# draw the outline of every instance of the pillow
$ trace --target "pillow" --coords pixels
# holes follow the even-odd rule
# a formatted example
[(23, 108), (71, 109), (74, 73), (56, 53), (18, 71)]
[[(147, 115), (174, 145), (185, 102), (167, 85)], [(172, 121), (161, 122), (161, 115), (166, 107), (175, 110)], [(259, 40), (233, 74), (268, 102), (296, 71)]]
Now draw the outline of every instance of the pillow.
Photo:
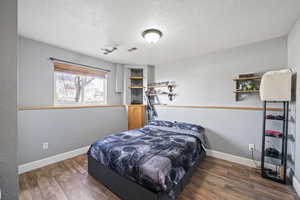
[(189, 130), (201, 133), (204, 129), (202, 126), (194, 124), (182, 122), (176, 122), (175, 120), (174, 127), (181, 129), (188, 130)]
[(174, 123), (170, 121), (160, 120), (154, 120), (150, 122), (149, 125), (156, 126), (169, 127), (173, 127), (174, 125)]

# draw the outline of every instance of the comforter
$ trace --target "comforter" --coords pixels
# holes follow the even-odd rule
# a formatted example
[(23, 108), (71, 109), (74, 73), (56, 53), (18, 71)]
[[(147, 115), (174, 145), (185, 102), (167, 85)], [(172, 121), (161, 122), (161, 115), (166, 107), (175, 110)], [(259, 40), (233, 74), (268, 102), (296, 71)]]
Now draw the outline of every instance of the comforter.
[(174, 191), (172, 190), (176, 184), (178, 184), (188, 170), (195, 164), (201, 153), (205, 150), (203, 137), (204, 129), (200, 131), (194, 131), (177, 128), (158, 126), (153, 126), (149, 125), (142, 128), (123, 132), (106, 137), (93, 143), (87, 153), (103, 165), (118, 173), (118, 174), (131, 180), (154, 192), (160, 192), (165, 191), (172, 197)]

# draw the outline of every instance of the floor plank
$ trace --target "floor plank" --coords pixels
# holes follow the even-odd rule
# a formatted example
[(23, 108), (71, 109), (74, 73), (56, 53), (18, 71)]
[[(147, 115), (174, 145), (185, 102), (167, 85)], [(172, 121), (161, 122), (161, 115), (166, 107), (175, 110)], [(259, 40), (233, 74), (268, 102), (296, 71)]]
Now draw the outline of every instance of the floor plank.
[[(234, 163), (210, 157), (207, 157), (198, 167), (191, 180), (177, 200), (300, 200), (291, 186), (279, 184), (266, 179), (261, 178), (257, 171), (251, 168)], [(85, 154), (74, 158), (70, 159), (54, 164), (20, 175), (19, 183), (20, 187), (20, 192), (19, 196), (20, 200), (111, 200), (121, 200), (103, 185), (88, 175), (87, 168), (87, 158)]]

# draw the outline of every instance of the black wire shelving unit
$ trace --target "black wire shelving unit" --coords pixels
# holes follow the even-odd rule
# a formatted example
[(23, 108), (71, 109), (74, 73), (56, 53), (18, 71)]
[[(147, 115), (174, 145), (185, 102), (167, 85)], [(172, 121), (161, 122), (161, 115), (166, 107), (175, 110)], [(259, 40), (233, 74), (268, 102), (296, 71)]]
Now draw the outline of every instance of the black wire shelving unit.
[[(287, 151), (288, 129), (288, 121), (289, 101), (276, 101), (278, 102), (270, 101), (264, 101), (263, 105), (263, 125), (262, 144), (261, 167), (262, 177), (272, 180), (279, 183), (286, 184), (287, 178)], [(266, 130), (266, 124), (268, 120), (275, 120), (282, 124), (282, 131), (280, 135), (272, 134)], [(267, 103), (278, 103), (282, 104), (283, 108), (281, 112), (282, 114), (275, 117), (270, 117), (270, 115), (267, 115)], [(266, 142), (270, 138), (281, 140), (281, 149), (277, 147), (278, 154), (276, 155), (268, 153), (268, 148), (270, 148)], [(280, 131), (275, 131), (278, 133)]]

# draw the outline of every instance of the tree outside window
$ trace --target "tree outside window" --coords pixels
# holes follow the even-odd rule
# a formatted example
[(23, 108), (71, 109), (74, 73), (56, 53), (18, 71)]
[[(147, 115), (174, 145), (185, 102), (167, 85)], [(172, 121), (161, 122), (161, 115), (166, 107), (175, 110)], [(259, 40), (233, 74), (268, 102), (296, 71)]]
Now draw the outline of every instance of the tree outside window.
[(86, 105), (87, 104), (106, 104), (106, 75), (100, 77), (98, 74), (88, 73), (83, 73), (78, 71), (70, 70), (69, 73), (66, 69), (62, 70), (56, 70), (59, 68), (55, 68), (55, 105), (65, 105), (82, 104)]

